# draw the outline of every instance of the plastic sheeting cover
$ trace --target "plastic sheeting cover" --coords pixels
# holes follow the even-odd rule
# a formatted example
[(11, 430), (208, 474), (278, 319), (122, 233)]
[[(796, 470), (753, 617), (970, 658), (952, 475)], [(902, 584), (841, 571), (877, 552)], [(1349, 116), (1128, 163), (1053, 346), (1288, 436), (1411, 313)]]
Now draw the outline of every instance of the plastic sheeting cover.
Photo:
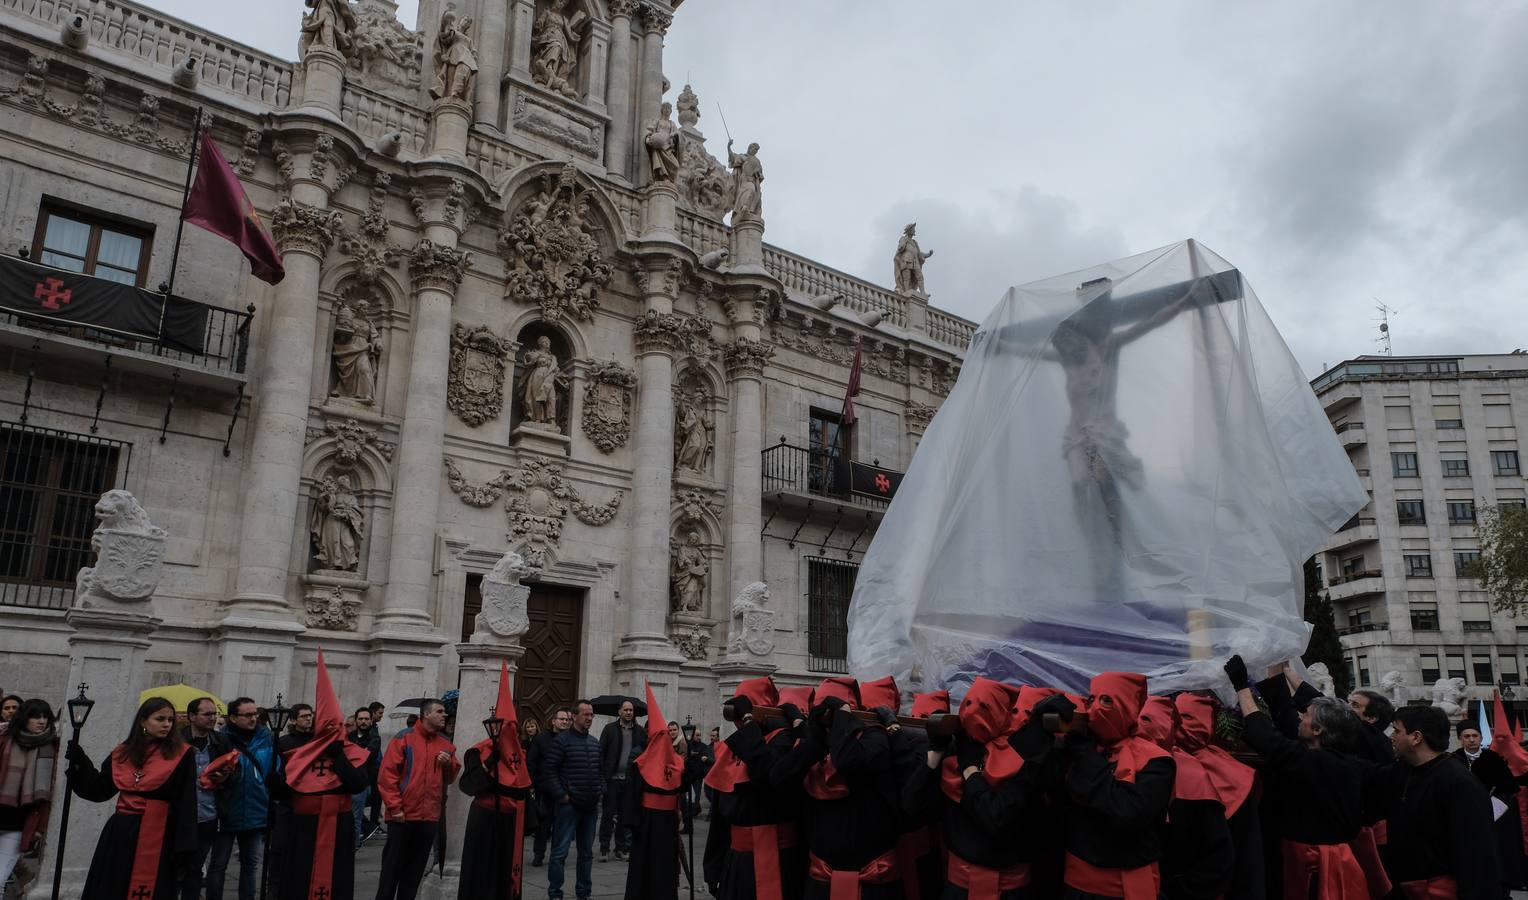
[(1302, 620), (1302, 561), (1369, 499), (1303, 373), (1240, 272), (1195, 242), (1188, 242), (1009, 290), (973, 338), (956, 385), (930, 425), (860, 568), (849, 615), (849, 670), (863, 679), (893, 673), (900, 683), (962, 692), (975, 676), (1084, 691), (1092, 674), (1113, 669), (1146, 673), (1154, 691), (1224, 687), (1222, 663), (1239, 652), (1253, 670), (1301, 654), (1311, 629)]

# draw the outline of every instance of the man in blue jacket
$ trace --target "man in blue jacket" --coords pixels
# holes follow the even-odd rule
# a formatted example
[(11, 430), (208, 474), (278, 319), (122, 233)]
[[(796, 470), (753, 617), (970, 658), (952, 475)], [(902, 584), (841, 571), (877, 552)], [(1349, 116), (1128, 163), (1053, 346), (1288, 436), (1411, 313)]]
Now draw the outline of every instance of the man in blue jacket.
[(228, 704), (227, 724), (223, 732), (232, 748), (240, 752), (238, 772), (218, 797), (218, 834), (213, 844), (205, 885), (206, 900), (222, 900), (226, 870), (236, 842), (240, 851), (239, 900), (256, 900), (269, 804), (268, 781), (274, 765), (274, 739), (268, 728), (258, 722), (258, 708), (253, 698), (241, 697)]
[(593, 706), (586, 699), (575, 703), (572, 728), (558, 734), (547, 750), (541, 766), (542, 788), (553, 808), (553, 845), (548, 867), (548, 900), (562, 900), (565, 862), (571, 845), (576, 837), (578, 849), (575, 896), (580, 900), (590, 897), (592, 892), (593, 845), (600, 801), (604, 787), (601, 771), (600, 743), (590, 732), (594, 716)]

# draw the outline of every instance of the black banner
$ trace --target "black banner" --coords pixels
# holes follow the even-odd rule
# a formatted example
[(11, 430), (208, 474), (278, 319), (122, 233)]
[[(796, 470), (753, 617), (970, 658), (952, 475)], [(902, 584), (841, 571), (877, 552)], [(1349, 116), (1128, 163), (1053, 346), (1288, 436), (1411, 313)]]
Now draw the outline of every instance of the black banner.
[(17, 315), (50, 322), (86, 325), (132, 338), (159, 343), (169, 348), (195, 354), (204, 354), (209, 306), (198, 302), (150, 292), (135, 287), (9, 257), (0, 257), (0, 309)]
[(851, 492), (874, 497), (888, 501), (892, 499), (903, 477), (903, 473), (881, 468), (852, 460), (849, 464)]

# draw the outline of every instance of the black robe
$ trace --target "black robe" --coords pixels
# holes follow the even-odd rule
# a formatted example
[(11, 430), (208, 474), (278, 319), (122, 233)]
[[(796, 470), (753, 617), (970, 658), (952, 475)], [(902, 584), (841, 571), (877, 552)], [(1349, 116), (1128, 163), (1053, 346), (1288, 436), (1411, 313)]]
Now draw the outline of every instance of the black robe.
[(625, 900), (677, 900), (681, 871), (678, 855), (683, 852), (679, 841), (680, 814), (678, 806), (671, 810), (647, 808), (642, 802), (644, 794), (678, 798), (682, 803), (683, 786), (671, 791), (656, 789), (647, 784), (634, 761), (628, 771), (623, 813), (624, 819), (632, 829), (632, 842), (625, 887)]
[(1387, 870), (1394, 884), (1446, 875), (1455, 877), (1459, 900), (1501, 900), (1506, 891), (1499, 883), (1493, 842), (1481, 839), (1491, 824), (1491, 808), (1487, 791), (1451, 756), (1445, 753), (1418, 768), (1395, 762), (1375, 779), (1389, 797), (1388, 842), (1381, 850)]
[[(848, 788), (847, 796), (835, 799), (820, 799), (807, 794), (803, 798), (803, 836), (810, 852), (835, 870), (857, 871), (895, 848), (899, 833), (900, 785), (896, 784), (890, 743), (884, 728), (867, 727), (850, 713), (839, 710), (833, 716), (830, 730), (806, 721), (797, 730), (798, 743), (773, 767), (769, 782), (777, 788), (801, 790), (811, 767), (829, 757)], [(903, 900), (904, 894), (899, 880), (885, 883), (861, 883), (861, 900)], [(829, 883), (807, 876), (803, 893), (805, 900), (829, 900)]]
[(1235, 849), (1235, 855), (1231, 883), (1225, 894), (1226, 900), (1264, 900), (1268, 897), (1265, 870), (1267, 866), (1262, 829), (1262, 815), (1260, 805), (1261, 785), (1255, 785), (1236, 813), (1229, 818), (1227, 823)]
[[(462, 792), (473, 798), (462, 840), (461, 873), (458, 896), (462, 900), (518, 900), (520, 895), (513, 892), (514, 873), (522, 867), (523, 852), (517, 856), (513, 847), (517, 811), (511, 801), (519, 801), (528, 812), (523, 839), (534, 835), (535, 818), (529, 808), (530, 788), (505, 788), (494, 776), (492, 754), (486, 767), (477, 746), (464, 752), (462, 773), (457, 785)], [(498, 804), (494, 809), (485, 808), (476, 802), (481, 797)]]
[[(287, 781), (285, 765), (281, 766), (280, 777), (271, 781), (273, 798), (281, 801), (283, 812), (281, 823), (281, 876), (271, 892), (282, 900), (308, 900), (321, 816), (299, 813), (294, 806), (300, 796), (338, 795), (348, 800), (368, 786), (369, 776), (365, 768), (355, 769), (344, 755), (341, 743), (337, 742), (328, 747), (327, 757), (340, 783), (336, 788), (314, 795), (304, 795), (296, 793)], [(354, 895), (354, 859), (356, 838), (352, 811), (348, 805), (336, 816), (334, 824), (334, 845), (329, 900), (351, 900)], [(288, 749), (298, 746), (305, 741), (288, 742)], [(274, 874), (275, 869), (268, 866), (268, 871)]]
[[(768, 742), (764, 730), (757, 722), (748, 721), (724, 741), (732, 755), (747, 768), (748, 780), (735, 786), (731, 792), (716, 791), (704, 855), (704, 879), (719, 900), (757, 900), (753, 852), (735, 849), (731, 841), (731, 826), (789, 825), (796, 828), (801, 808), (801, 787), (771, 787), (772, 769), (790, 750), (795, 738), (789, 729), (779, 729)], [(779, 851), (782, 900), (799, 900), (805, 875), (807, 848), (799, 835), (795, 846)]]
[[(945, 881), (943, 855), (938, 844), (940, 815), (937, 807), (919, 809), (909, 806), (899, 798), (899, 810), (904, 818), (899, 839), (899, 861), (905, 861), (900, 844), (923, 841), (928, 846), (913, 860), (917, 870), (915, 882), (911, 873), (903, 872), (907, 884), (904, 890), (909, 900), (940, 900)], [(895, 782), (904, 785), (922, 769), (927, 769), (926, 761), (929, 744), (926, 732), (918, 729), (897, 728), (888, 732), (893, 761)]]
[[(194, 854), (197, 847), (196, 771), (194, 753), (187, 751), (166, 781), (159, 788), (142, 794), (148, 799), (168, 802), (169, 806), (153, 900), (175, 900), (179, 895), (177, 880), (177, 855)], [(103, 826), (81, 895), (81, 900), (125, 900), (129, 890), (142, 817), (114, 812)], [(71, 761), (67, 777), (70, 788), (81, 800), (104, 803), (119, 794), (113, 776), (113, 761), (109, 755), (98, 770), (81, 756)]]
[(1237, 853), (1223, 805), (1217, 800), (1191, 800), (1175, 798), (1170, 805), (1164, 837), (1164, 850), (1162, 862), (1162, 895), (1169, 900), (1214, 900), (1227, 894), (1233, 882)]
[[(1176, 766), (1170, 755), (1150, 759), (1135, 772), (1133, 782), (1115, 778), (1115, 765), (1106, 758), (1092, 740), (1069, 739), (1068, 755), (1072, 758), (1064, 785), (1072, 799), (1064, 814), (1067, 852), (1098, 868), (1129, 870), (1160, 862), (1163, 852), (1165, 819), (1172, 799)], [(1103, 897), (1066, 886), (1064, 897), (1077, 898)]]
[(1524, 882), (1523, 836), (1517, 798), (1518, 784), (1503, 757), (1488, 747), (1483, 748), (1478, 758), (1472, 764), (1462, 749), (1455, 751), (1455, 758), (1464, 763), (1491, 795), (1504, 803), (1508, 809), (1493, 824), (1496, 840), (1499, 878), (1506, 888), (1520, 888)]

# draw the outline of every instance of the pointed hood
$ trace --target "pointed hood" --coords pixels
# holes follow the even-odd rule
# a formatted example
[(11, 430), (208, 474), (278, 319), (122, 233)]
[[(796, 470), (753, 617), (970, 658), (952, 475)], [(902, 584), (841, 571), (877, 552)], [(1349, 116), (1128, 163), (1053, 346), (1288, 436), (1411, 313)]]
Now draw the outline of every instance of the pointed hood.
[(894, 714), (900, 710), (901, 694), (892, 675), (878, 679), (860, 683), (858, 692), (863, 708), (872, 710), (881, 707), (889, 708)]
[(934, 691), (916, 694), (913, 699), (911, 710), (911, 715), (915, 718), (926, 718), (937, 713), (949, 713), (951, 708), (949, 692), (945, 690)]
[(369, 756), (366, 749), (350, 743), (345, 739), (344, 718), (328, 672), (322, 649), (317, 654), (313, 736), (309, 741), (288, 752), (285, 765), (287, 781), (298, 793), (317, 793), (337, 788), (341, 782), (328, 763), (327, 753), (331, 744), (340, 743), (347, 758), (353, 767), (363, 765)]
[(493, 716), (504, 720), (497, 743), (493, 745), (487, 737), (473, 747), (479, 752), (479, 760), (485, 760), (493, 750), (499, 762), (493, 769), (501, 786), (512, 788), (530, 788), (531, 780), (520, 739), (518, 718), (511, 691), (511, 678), (507, 666), (507, 660), (501, 660), (501, 671), (496, 702), (493, 711)]
[(781, 702), (780, 693), (769, 675), (740, 682), (733, 696), (747, 698), (754, 706), (777, 707)]
[(648, 739), (646, 747), (634, 763), (644, 781), (653, 789), (663, 791), (676, 791), (681, 785), (684, 766), (668, 734), (666, 721), (662, 714), (650, 685), (645, 683), (647, 714), (646, 728)]
[(781, 705), (788, 704), (793, 704), (804, 712), (810, 710), (814, 704), (814, 689), (809, 686), (789, 686), (778, 689), (778, 699)]
[(1513, 725), (1507, 714), (1499, 694), (1493, 691), (1492, 749), (1505, 759), (1513, 776), (1519, 777), (1528, 771), (1528, 754), (1515, 739)]
[(859, 688), (855, 679), (847, 677), (832, 677), (823, 680), (815, 690), (813, 702), (819, 704), (829, 697), (838, 697), (853, 707), (860, 708)]
[(1195, 693), (1180, 693), (1173, 699), (1178, 715), (1176, 742), (1178, 748), (1191, 754), (1203, 767), (1229, 818), (1237, 813), (1251, 792), (1256, 778), (1255, 771), (1212, 742), (1214, 730), (1215, 701), (1207, 695)]
[(1101, 745), (1109, 746), (1135, 734), (1139, 717), (1147, 696), (1147, 681), (1144, 675), (1135, 673), (1105, 672), (1093, 678), (1090, 683), (1090, 696), (1088, 704), (1089, 728)]

